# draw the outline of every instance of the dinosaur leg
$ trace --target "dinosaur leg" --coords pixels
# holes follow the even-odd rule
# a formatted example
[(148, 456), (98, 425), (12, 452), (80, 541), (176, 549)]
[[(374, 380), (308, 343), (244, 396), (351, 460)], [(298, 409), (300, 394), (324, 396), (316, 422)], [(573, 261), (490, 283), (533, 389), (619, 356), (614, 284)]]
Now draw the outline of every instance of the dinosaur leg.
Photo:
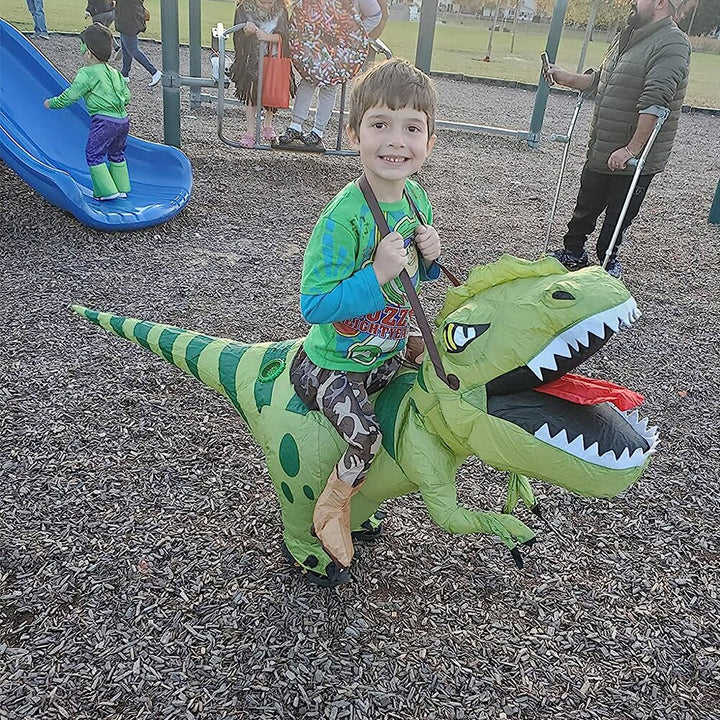
[(325, 551), (333, 560), (336, 564), (343, 568), (349, 568), (354, 554), (354, 549), (351, 534), (350, 522), (351, 498), (360, 491), (360, 485), (353, 486), (340, 479), (336, 467), (332, 472), (323, 491), (316, 504), (313, 515), (313, 530)]
[(373, 498), (368, 498), (362, 491), (353, 498), (351, 506), (351, 533), (353, 541), (373, 541), (380, 537), (382, 530), (382, 522), (385, 517), (385, 513), (377, 509), (379, 505), (377, 500)]

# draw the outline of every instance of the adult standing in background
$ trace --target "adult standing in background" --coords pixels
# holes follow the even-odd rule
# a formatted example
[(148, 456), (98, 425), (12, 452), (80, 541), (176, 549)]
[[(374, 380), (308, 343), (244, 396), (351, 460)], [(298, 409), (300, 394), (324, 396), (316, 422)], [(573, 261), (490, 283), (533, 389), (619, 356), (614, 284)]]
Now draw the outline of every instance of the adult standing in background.
[(47, 40), (50, 38), (47, 28), (44, 10), (44, 0), (25, 0), (29, 11), (33, 18), (34, 24), (34, 31), (32, 37)]
[(640, 156), (659, 116), (668, 108), (670, 112), (647, 157), (606, 269), (614, 277), (622, 277), (622, 267), (616, 255), (624, 233), (638, 213), (652, 178), (665, 168), (673, 144), (688, 81), (691, 47), (688, 36), (674, 23), (673, 16), (684, 0), (632, 0), (632, 9), (626, 25), (612, 43), (599, 71), (575, 74), (551, 64), (549, 73), (557, 83), (582, 91), (596, 91), (586, 163), (583, 168), (576, 205), (563, 240), (565, 247), (552, 253), (569, 271), (588, 266), (588, 255), (584, 248), (588, 235), (594, 231), (599, 215), (605, 210), (604, 221), (597, 240), (597, 258), (603, 263), (633, 178), (634, 167), (627, 164), (630, 160)]
[[(115, 0), (88, 0), (85, 13), (85, 18), (90, 18), (93, 23), (98, 23), (103, 25), (109, 29), (115, 18)], [(110, 60), (116, 59), (116, 53), (121, 47), (113, 37), (114, 54)]]
[(152, 87), (158, 84), (162, 78), (162, 74), (139, 48), (138, 43), (138, 35), (146, 30), (146, 23), (150, 17), (149, 13), (144, 6), (143, 0), (116, 0), (115, 9), (115, 27), (121, 35), (122, 59), (121, 75), (128, 81), (133, 58), (137, 60), (147, 71), (151, 76), (150, 86)]

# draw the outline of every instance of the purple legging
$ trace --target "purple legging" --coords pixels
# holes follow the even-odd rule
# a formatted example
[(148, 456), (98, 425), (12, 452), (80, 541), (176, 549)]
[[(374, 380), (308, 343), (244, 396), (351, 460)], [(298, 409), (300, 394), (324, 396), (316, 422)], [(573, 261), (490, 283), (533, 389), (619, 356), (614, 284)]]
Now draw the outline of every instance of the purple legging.
[(157, 69), (139, 48), (137, 35), (132, 35), (121, 33), (122, 59), (122, 65), (121, 74), (125, 77), (129, 76), (132, 60), (134, 57), (152, 76), (156, 73)]
[(91, 126), (86, 148), (86, 159), (89, 166), (95, 166), (104, 162), (106, 154), (111, 162), (120, 163), (125, 162), (125, 150), (129, 128), (129, 118), (116, 118), (104, 115), (96, 114), (91, 117)]

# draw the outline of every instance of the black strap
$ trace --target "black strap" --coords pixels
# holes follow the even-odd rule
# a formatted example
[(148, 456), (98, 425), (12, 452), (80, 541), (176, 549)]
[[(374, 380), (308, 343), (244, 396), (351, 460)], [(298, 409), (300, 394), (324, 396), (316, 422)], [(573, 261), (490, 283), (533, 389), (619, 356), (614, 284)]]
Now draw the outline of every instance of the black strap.
[[(421, 305), (413, 283), (407, 271), (403, 269), (399, 276), (418, 324), (431, 360), (438, 376), (450, 389), (455, 390), (459, 389), (459, 379), (454, 375), (447, 375), (444, 370), (429, 323)], [(377, 200), (365, 176), (361, 175), (358, 183), (382, 236), (385, 237), (390, 231), (387, 221), (381, 210)], [(411, 205), (417, 214), (417, 209), (411, 201)]]
[[(460, 286), (462, 284), (453, 273), (437, 260), (434, 260), (435, 264), (439, 267), (449, 281), (456, 287)], [(425, 224), (422, 216), (414, 201), (405, 188), (404, 192), (404, 196), (409, 203), (419, 222), (423, 225)]]

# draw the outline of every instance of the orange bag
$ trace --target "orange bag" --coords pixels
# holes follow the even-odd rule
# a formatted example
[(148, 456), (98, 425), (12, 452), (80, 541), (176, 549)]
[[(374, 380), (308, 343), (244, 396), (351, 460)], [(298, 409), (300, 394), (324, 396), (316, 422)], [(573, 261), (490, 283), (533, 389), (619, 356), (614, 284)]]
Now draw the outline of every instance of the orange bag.
[(288, 109), (290, 105), (291, 60), (284, 57), (282, 50), (282, 41), (277, 44), (278, 50), (278, 56), (272, 55), (272, 45), (268, 44), (268, 53), (263, 59), (262, 106), (267, 108)]

